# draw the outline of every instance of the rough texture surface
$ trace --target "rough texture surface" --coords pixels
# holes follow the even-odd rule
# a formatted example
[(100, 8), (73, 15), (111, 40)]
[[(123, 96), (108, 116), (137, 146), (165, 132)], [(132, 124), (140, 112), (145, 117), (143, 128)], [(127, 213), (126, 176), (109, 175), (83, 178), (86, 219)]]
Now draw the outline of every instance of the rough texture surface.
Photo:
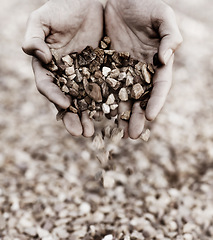
[[(41, 5), (41, 0), (34, 1), (2, 0), (0, 12), (1, 39), (0, 66), (0, 184), (0, 239), (6, 240), (59, 239), (102, 239), (106, 240), (117, 239), (166, 239), (183, 240), (194, 239), (211, 240), (213, 236), (212, 220), (213, 198), (213, 130), (212, 126), (213, 112), (213, 87), (212, 83), (213, 71), (213, 47), (212, 26), (213, 22), (211, 6), (212, 0), (169, 1), (177, 10), (177, 14), (184, 41), (176, 56), (174, 71), (174, 83), (166, 104), (156, 121), (150, 124), (151, 135), (148, 142), (126, 140), (120, 142), (119, 146), (106, 143), (111, 155), (111, 168), (102, 170), (100, 159), (104, 164), (103, 142), (98, 151), (101, 155), (97, 160), (91, 139), (73, 138), (66, 132), (62, 123), (55, 121), (56, 110), (47, 100), (37, 93), (30, 64), (30, 58), (23, 54), (21, 48), (26, 21), (30, 12)], [(106, 188), (102, 187), (102, 176), (106, 176), (104, 184)], [(112, 139), (116, 142), (120, 139), (118, 135)], [(105, 129), (105, 134), (109, 137), (109, 129)]]
[[(113, 111), (117, 109), (120, 102), (133, 101), (141, 101), (141, 106), (145, 111), (153, 86), (152, 78), (155, 71), (152, 63), (145, 63), (132, 58), (128, 52), (118, 52), (110, 49), (111, 40), (107, 35), (101, 39), (99, 46), (98, 45), (95, 49), (90, 46), (88, 46), (79, 53), (71, 53), (59, 59), (55, 50), (52, 50), (52, 54), (53, 58), (51, 62), (44, 66), (51, 72), (49, 73), (53, 78), (55, 83), (61, 90), (64, 94), (70, 96), (71, 99), (70, 106), (66, 111), (63, 108), (57, 115), (57, 120), (63, 118), (64, 114), (68, 111), (75, 113), (80, 114), (84, 111), (88, 111), (90, 118), (93, 118), (96, 113), (101, 111), (108, 116)], [(131, 113), (130, 111), (129, 114), (122, 113), (122, 120), (129, 120)]]

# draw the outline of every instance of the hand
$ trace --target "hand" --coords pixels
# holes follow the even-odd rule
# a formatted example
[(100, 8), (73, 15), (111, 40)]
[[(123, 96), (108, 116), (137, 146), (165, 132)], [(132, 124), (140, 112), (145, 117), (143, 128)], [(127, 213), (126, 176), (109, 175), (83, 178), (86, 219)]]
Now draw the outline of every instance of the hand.
[(107, 35), (111, 38), (111, 48), (120, 51), (128, 51), (135, 58), (142, 61), (152, 63), (154, 54), (158, 52), (159, 60), (162, 65), (158, 67), (154, 75), (153, 80), (154, 86), (145, 113), (140, 107), (140, 102), (136, 102), (132, 107), (131, 101), (126, 103), (122, 102), (119, 107), (118, 113), (122, 113), (123, 111), (132, 109), (132, 114), (129, 123), (120, 119), (119, 122), (119, 126), (124, 129), (125, 137), (131, 136), (130, 138), (135, 139), (140, 136), (144, 128), (145, 116), (147, 120), (154, 120), (160, 111), (164, 104), (171, 85), (172, 79), (173, 54), (182, 41), (182, 37), (178, 28), (173, 10), (161, 0), (109, 0), (106, 6), (105, 17)]
[[(54, 49), (60, 57), (68, 54), (72, 52), (78, 52), (84, 49), (88, 45), (95, 47), (97, 47), (100, 40), (103, 34), (103, 7), (97, 0), (63, 0), (59, 1), (55, 0), (50, 0), (40, 8), (32, 13), (29, 19), (24, 41), (23, 48), (24, 52), (34, 56), (32, 64), (35, 76), (36, 84), (39, 91), (43, 95), (56, 105), (57, 108), (67, 109), (70, 105), (70, 99), (62, 93), (60, 89), (53, 83), (53, 79), (45, 68), (42, 67), (42, 63), (48, 64), (52, 58), (50, 49)], [(66, 113), (63, 119), (66, 129), (74, 136), (78, 136), (82, 134), (86, 137), (92, 136), (94, 132), (94, 125), (86, 111), (84, 111), (80, 120), (79, 115), (69, 112)]]

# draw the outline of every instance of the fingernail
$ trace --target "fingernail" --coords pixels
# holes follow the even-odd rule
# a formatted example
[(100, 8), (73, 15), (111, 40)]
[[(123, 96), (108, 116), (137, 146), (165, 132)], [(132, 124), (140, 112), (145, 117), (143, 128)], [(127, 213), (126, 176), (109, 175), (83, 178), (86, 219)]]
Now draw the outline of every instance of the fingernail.
[(40, 60), (46, 64), (48, 63), (45, 55), (42, 51), (38, 50), (35, 51), (35, 56)]
[(173, 53), (173, 50), (171, 49), (169, 49), (165, 52), (164, 56), (164, 60), (165, 66), (167, 64)]

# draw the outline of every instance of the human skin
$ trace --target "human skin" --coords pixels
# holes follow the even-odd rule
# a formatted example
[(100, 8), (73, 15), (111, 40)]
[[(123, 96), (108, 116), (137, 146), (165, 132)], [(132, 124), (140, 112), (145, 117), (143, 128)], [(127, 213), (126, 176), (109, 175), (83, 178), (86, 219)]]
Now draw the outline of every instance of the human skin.
[(182, 37), (179, 30), (173, 10), (166, 4), (160, 0), (108, 0), (105, 11), (106, 34), (111, 38), (111, 48), (117, 51), (126, 51), (130, 53), (132, 57), (142, 61), (152, 63), (154, 54), (158, 52), (158, 57), (161, 64), (156, 70), (153, 79), (154, 86), (145, 112), (140, 106), (140, 102), (135, 102), (133, 105), (131, 101), (119, 104), (118, 114), (119, 114), (127, 110), (132, 110), (132, 114), (129, 122), (118, 119), (119, 126), (125, 130), (125, 137), (129, 137), (136, 140), (141, 134), (144, 127), (145, 119), (150, 120), (154, 120), (160, 111), (164, 104), (172, 83), (172, 69), (175, 51), (182, 42)]
[[(54, 49), (57, 53), (59, 58), (72, 52), (78, 52), (85, 48), (88, 45), (96, 48), (103, 34), (103, 6), (99, 1), (93, 0), (50, 0), (45, 4), (30, 15), (27, 26), (23, 48), (24, 52), (30, 55), (34, 56), (32, 62), (37, 89), (42, 94), (50, 101), (54, 103), (58, 109), (67, 109), (70, 105), (70, 99), (62, 93), (60, 89), (53, 83), (53, 79), (47, 70), (42, 65), (43, 63), (47, 64), (51, 61), (52, 57), (50, 49)], [(74, 136), (78, 136), (82, 135), (86, 137), (91, 137), (94, 133), (94, 126), (93, 122), (89, 117), (87, 111), (84, 111), (80, 117), (76, 114), (69, 112), (66, 113), (63, 119), (64, 124), (69, 133)]]
[[(140, 107), (140, 102), (137, 102), (133, 105), (130, 101), (126, 103), (120, 103), (118, 111), (119, 114), (126, 110), (132, 110), (131, 118), (129, 122), (119, 119), (119, 126), (125, 130), (125, 137), (129, 137), (135, 139), (140, 136), (144, 127), (145, 119), (152, 120), (157, 116), (163, 106), (171, 85), (172, 79), (173, 54), (182, 41), (182, 38), (178, 29), (173, 10), (161, 0), (110, 0), (106, 2), (105, 17), (105, 22), (106, 32), (112, 40), (111, 48), (120, 51), (128, 51), (134, 58), (147, 62), (152, 62), (153, 55), (158, 52), (162, 66), (157, 68), (153, 79), (154, 83), (154, 87), (145, 113)], [(70, 104), (70, 99), (62, 93), (58, 87), (53, 82), (52, 78), (46, 69), (42, 67), (42, 63), (46, 63), (50, 62), (52, 58), (50, 48), (55, 49), (60, 57), (76, 51), (79, 52), (88, 45), (95, 47), (97, 46), (103, 34), (103, 6), (96, 0), (50, 0), (40, 8), (32, 13), (29, 19), (23, 48), (26, 53), (34, 56), (32, 63), (37, 87), (40, 93), (56, 105), (57, 109), (66, 109)], [(77, 114), (67, 112), (63, 119), (64, 124), (71, 135), (76, 136), (82, 135), (86, 137), (91, 137), (94, 133), (94, 124), (85, 110), (80, 118)]]

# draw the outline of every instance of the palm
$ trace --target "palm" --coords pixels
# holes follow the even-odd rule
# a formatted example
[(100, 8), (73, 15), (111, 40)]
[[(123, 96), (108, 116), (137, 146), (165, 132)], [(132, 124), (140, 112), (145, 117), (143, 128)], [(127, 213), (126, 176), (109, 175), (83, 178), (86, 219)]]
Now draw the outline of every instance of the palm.
[(137, 138), (142, 132), (145, 120), (145, 115), (148, 120), (153, 120), (162, 108), (171, 85), (173, 57), (171, 57), (173, 53), (182, 40), (176, 23), (174, 14), (170, 7), (160, 0), (116, 0), (109, 0), (107, 4), (105, 14), (106, 32), (111, 39), (112, 43), (111, 47), (118, 51), (127, 51), (135, 58), (142, 61), (152, 63), (154, 54), (158, 52), (159, 60), (163, 65), (157, 69), (153, 78), (154, 86), (145, 113), (140, 107), (140, 103), (136, 102), (133, 106), (130, 101), (129, 103), (121, 103), (118, 110), (120, 114), (124, 110), (132, 110), (132, 114), (129, 123), (120, 120), (119, 124), (125, 131), (126, 138), (128, 135), (132, 138)]
[[(153, 23), (150, 17), (146, 15), (151, 13), (144, 11), (139, 5), (135, 6), (134, 3), (128, 4), (128, 1), (122, 1), (123, 4), (119, 4), (119, 2), (109, 1), (107, 5), (105, 16), (106, 28), (107, 33), (112, 41), (112, 48), (118, 51), (128, 51), (133, 57), (142, 61), (152, 62), (153, 55), (157, 52), (159, 44), (159, 36), (153, 27)], [(140, 8), (140, 12), (138, 12), (138, 8)]]
[[(52, 102), (59, 108), (67, 109), (70, 105), (70, 99), (65, 95), (61, 91), (53, 82), (53, 79), (47, 70), (42, 66), (42, 62), (47, 63), (51, 61), (52, 57), (50, 49), (54, 49), (59, 58), (72, 52), (78, 52), (85, 48), (88, 45), (95, 47), (97, 46), (102, 36), (103, 30), (103, 6), (96, 0), (92, 1), (88, 0), (74, 0), (70, 1), (64, 0), (59, 1), (55, 0), (50, 0), (40, 8), (32, 13), (30, 18), (25, 36), (25, 41), (23, 45), (23, 50), (28, 54), (35, 56), (33, 59), (33, 67), (37, 88), (46, 98)], [(91, 136), (94, 132), (94, 126), (86, 111), (82, 113), (81, 119), (77, 114), (69, 112), (64, 116), (63, 121), (68, 131), (73, 135), (78, 136), (82, 134), (85, 136)]]
[[(88, 1), (66, 1), (63, 3), (60, 2), (56, 3), (50, 1), (40, 9), (41, 18), (44, 26), (47, 26), (46, 37), (46, 42), (50, 48), (57, 49), (59, 55), (65, 55), (75, 51), (80, 51), (88, 45), (96, 47), (102, 35), (102, 28), (103, 30), (102, 21), (102, 9), (101, 5), (96, 2), (92, 2)], [(44, 14), (47, 13), (52, 13), (50, 14)]]

